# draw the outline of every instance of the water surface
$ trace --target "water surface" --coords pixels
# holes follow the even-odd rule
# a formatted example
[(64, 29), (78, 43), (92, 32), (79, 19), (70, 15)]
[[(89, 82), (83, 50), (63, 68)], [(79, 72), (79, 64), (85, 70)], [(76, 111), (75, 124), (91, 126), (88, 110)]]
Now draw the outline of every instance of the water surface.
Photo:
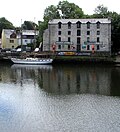
[(119, 85), (120, 79), (120, 67), (111, 66), (105, 65), (69, 65), (49, 65), (37, 66), (18, 65), (14, 64), (14, 65), (5, 64), (0, 66), (0, 128), (1, 132), (83, 132), (87, 131), (94, 132), (107, 132), (119, 132), (120, 130), (120, 89)]

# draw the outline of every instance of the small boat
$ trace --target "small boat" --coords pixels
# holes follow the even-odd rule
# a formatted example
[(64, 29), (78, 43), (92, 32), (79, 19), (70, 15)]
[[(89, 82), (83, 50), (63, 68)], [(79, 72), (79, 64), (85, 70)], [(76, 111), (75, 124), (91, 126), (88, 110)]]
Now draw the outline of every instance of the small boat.
[(53, 61), (53, 59), (49, 58), (34, 58), (28, 57), (26, 58), (21, 58), (23, 59), (19, 58), (11, 58), (11, 61), (16, 64), (31, 64), (34, 65), (32, 64), (36, 65), (49, 64), (51, 64)]

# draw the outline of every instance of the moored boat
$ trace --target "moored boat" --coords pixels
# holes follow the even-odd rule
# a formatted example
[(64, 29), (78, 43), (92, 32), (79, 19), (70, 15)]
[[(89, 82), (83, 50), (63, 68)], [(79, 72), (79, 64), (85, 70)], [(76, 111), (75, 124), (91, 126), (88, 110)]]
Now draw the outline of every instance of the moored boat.
[(25, 58), (11, 58), (11, 61), (16, 64), (31, 64), (34, 65), (32, 64), (38, 65), (47, 64), (51, 64), (53, 61), (53, 59), (49, 58), (34, 58), (29, 57)]

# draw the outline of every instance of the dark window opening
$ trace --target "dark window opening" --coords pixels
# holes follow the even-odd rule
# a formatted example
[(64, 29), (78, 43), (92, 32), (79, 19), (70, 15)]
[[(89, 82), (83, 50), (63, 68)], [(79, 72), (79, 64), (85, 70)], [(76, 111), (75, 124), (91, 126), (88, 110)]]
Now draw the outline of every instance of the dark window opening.
[(77, 30), (77, 36), (81, 36), (81, 30)]
[(58, 24), (58, 28), (61, 29), (61, 24), (63, 23), (59, 22)]
[(68, 22), (68, 29), (71, 29), (71, 22)]
[(90, 35), (90, 31), (87, 31), (87, 35)]
[(71, 35), (71, 31), (68, 31), (68, 35)]
[(97, 38), (97, 42), (100, 42), (100, 38), (98, 36)]
[(87, 22), (87, 29), (90, 29), (90, 22)]
[(72, 41), (71, 40), (70, 36), (69, 38), (68, 36), (68, 42)]
[(80, 43), (81, 39), (79, 36), (77, 39), (77, 42), (78, 46), (81, 42)]
[(77, 24), (77, 28), (81, 28), (81, 22), (78, 21), (76, 24)]
[(95, 23), (97, 24), (97, 29), (100, 29), (100, 22)]
[(58, 37), (58, 41), (61, 42), (61, 37)]
[(58, 35), (61, 35), (61, 31), (58, 31)]

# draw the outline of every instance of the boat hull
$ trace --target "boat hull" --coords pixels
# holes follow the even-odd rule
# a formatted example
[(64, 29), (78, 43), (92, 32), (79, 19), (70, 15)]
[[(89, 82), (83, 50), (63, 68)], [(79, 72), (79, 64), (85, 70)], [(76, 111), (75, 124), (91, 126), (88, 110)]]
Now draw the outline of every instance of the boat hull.
[(24, 64), (37, 65), (47, 64), (51, 64), (53, 61), (53, 59), (21, 59), (11, 58), (11, 61), (16, 64)]

